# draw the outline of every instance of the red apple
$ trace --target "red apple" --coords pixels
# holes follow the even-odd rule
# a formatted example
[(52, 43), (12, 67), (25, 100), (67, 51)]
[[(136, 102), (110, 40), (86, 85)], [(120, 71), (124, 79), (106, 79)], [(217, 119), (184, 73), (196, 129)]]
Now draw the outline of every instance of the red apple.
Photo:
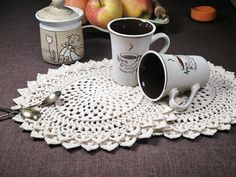
[(64, 5), (66, 6), (80, 8), (82, 11), (83, 9), (84, 15), (82, 19), (82, 22), (83, 24), (86, 23), (87, 20), (85, 15), (85, 11), (88, 0), (64, 0)]
[(122, 17), (123, 13), (123, 9), (122, 4), (120, 0), (89, 0), (86, 7), (86, 16), (89, 22), (93, 25), (106, 29), (109, 22), (110, 21), (116, 18), (118, 18)]
[(68, 6), (72, 6), (77, 7), (84, 11), (85, 11), (86, 5), (88, 1), (89, 0), (64, 0), (64, 5)]
[(135, 17), (146, 18), (150, 18), (153, 12), (153, 7), (152, 0), (121, 0), (123, 5), (123, 8), (124, 16), (129, 17)]

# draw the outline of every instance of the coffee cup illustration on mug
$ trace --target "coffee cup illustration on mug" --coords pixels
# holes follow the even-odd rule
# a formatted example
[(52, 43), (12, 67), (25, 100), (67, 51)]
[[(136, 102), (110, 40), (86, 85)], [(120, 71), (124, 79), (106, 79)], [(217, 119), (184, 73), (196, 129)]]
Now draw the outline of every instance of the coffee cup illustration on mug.
[(136, 74), (137, 67), (140, 59), (142, 55), (141, 55), (134, 53), (121, 53), (117, 55), (117, 60), (119, 63), (119, 67), (120, 71), (124, 73), (128, 73), (133, 75)]
[(112, 54), (112, 80), (121, 85), (128, 86), (138, 86), (137, 75), (137, 69), (139, 61), (141, 58), (142, 54), (149, 50), (150, 45), (157, 40), (161, 38), (165, 40), (165, 44), (160, 51), (161, 53), (165, 53), (168, 49), (170, 45), (170, 39), (166, 34), (162, 33), (158, 33), (154, 34), (156, 30), (156, 26), (147, 20), (136, 18), (129, 17), (125, 18), (120, 18), (112, 20), (108, 25), (108, 29), (110, 33), (111, 40)]
[[(146, 97), (147, 98), (152, 101), (157, 101), (166, 96), (169, 95), (169, 106), (177, 111), (183, 111), (187, 109), (191, 104), (197, 92), (200, 88), (205, 86), (209, 79), (210, 72), (208, 62), (204, 58), (200, 56), (190, 55), (179, 55), (161, 54), (154, 51), (149, 51), (144, 54), (140, 60), (137, 73), (138, 83), (141, 90)], [(179, 92), (186, 91), (191, 89), (191, 93), (187, 101), (184, 105), (180, 105), (175, 102), (175, 99)]]

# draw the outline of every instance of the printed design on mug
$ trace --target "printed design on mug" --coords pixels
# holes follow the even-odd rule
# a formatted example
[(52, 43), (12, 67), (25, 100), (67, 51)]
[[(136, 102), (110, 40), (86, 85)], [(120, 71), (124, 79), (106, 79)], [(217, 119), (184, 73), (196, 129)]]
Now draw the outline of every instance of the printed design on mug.
[(61, 45), (62, 49), (60, 50), (59, 57), (59, 63), (69, 62), (77, 60), (80, 56), (81, 57), (78, 51), (84, 47), (81, 36), (76, 34), (72, 34), (66, 37), (69, 40)]
[(46, 34), (46, 41), (48, 45), (49, 57), (50, 60), (52, 61), (56, 61), (56, 52), (53, 50), (51, 50), (51, 45), (53, 42), (53, 36)]
[(175, 56), (175, 60), (169, 58), (168, 61), (170, 61), (177, 62), (180, 68), (184, 73), (184, 74), (188, 74), (192, 71), (196, 71), (197, 69), (197, 65), (194, 59), (190, 57), (186, 56)]
[(117, 57), (117, 61), (119, 62), (119, 67), (120, 71), (124, 73), (135, 74), (137, 69), (138, 63), (141, 57), (142, 56), (136, 53), (133, 53), (132, 50), (134, 47), (135, 46), (131, 43), (130, 42), (129, 49), (127, 52), (120, 53)]

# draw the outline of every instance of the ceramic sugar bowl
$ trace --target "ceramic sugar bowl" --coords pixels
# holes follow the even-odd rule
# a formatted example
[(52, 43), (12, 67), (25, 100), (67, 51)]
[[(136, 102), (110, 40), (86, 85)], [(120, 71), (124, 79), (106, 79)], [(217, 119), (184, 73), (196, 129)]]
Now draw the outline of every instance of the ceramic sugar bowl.
[(53, 64), (70, 64), (84, 57), (84, 42), (81, 24), (81, 18), (83, 15), (83, 11), (79, 9), (76, 9), (76, 12), (64, 6), (64, 0), (53, 0), (51, 5), (40, 10), (36, 14), (36, 18), (39, 20), (41, 45), (42, 55), (43, 59), (47, 62)]

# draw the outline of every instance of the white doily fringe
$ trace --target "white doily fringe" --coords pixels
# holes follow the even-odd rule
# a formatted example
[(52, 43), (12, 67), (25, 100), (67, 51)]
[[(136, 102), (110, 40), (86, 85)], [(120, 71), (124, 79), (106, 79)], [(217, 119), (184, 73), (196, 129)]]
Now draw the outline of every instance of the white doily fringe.
[[(209, 63), (210, 69), (210, 79), (207, 85), (198, 92), (193, 102), (188, 110), (182, 113), (174, 112), (167, 104), (166, 98), (158, 102), (150, 102), (142, 95), (138, 87), (126, 87), (115, 84), (111, 78), (111, 60), (105, 59), (100, 62), (90, 61), (86, 63), (82, 63), (78, 62), (70, 66), (64, 65), (57, 69), (49, 69), (47, 74), (37, 74), (37, 81), (31, 81), (27, 82), (27, 88), (18, 89), (20, 97), (13, 99), (16, 104), (12, 109), (16, 109), (22, 106), (26, 107), (31, 105), (40, 104), (45, 97), (51, 93), (58, 90), (62, 90), (62, 95), (55, 105), (48, 107), (36, 107), (42, 114), (39, 120), (35, 121), (24, 119), (19, 115), (15, 116), (14, 120), (22, 123), (20, 127), (25, 130), (31, 131), (31, 137), (44, 139), (49, 144), (56, 145), (61, 144), (67, 149), (82, 147), (88, 151), (94, 150), (100, 147), (110, 152), (119, 146), (131, 147), (135, 143), (137, 139), (148, 138), (154, 135), (158, 136), (163, 135), (168, 138), (173, 139), (181, 137), (194, 139), (200, 135), (212, 136), (219, 130), (230, 130), (232, 124), (236, 124), (236, 82), (234, 73), (226, 71), (221, 67)], [(180, 95), (176, 101), (184, 104), (188, 95)]]

